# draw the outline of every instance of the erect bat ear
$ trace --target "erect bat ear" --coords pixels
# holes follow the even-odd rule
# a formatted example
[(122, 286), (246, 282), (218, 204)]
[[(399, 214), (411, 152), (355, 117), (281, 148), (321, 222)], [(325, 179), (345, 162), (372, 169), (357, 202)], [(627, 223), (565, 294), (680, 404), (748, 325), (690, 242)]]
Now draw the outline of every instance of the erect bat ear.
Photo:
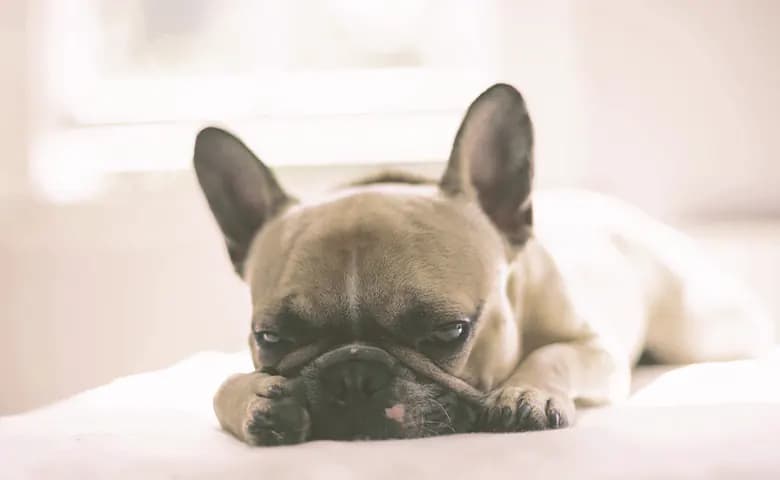
[(266, 222), (295, 200), (284, 192), (269, 169), (261, 162), (243, 142), (233, 135), (219, 128), (209, 127), (199, 132), (196, 138), (194, 153), (194, 165), (198, 180), (208, 202), (210, 208), (223, 234), (231, 260), (237, 273), (242, 276), (244, 263), (252, 240)]
[(512, 244), (522, 245), (530, 234), (532, 223), (531, 190), (533, 173), (533, 128), (523, 97), (513, 86), (497, 83), (481, 94), (470, 106), (457, 133), (446, 171), (440, 183), (441, 190), (446, 194), (454, 196), (465, 195), (474, 197), (479, 203), (483, 211)]

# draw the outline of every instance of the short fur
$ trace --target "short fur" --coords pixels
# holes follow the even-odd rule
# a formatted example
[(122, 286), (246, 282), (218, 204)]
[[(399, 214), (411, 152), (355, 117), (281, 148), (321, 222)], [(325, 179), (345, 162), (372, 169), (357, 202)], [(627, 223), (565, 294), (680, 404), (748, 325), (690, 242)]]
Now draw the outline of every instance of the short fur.
[[(223, 427), (249, 444), (270, 445), (317, 439), (414, 437), (462, 431), (516, 431), (564, 427), (574, 420), (575, 404), (604, 404), (627, 396), (631, 368), (645, 349), (659, 360), (674, 362), (733, 358), (759, 354), (771, 343), (770, 323), (748, 291), (720, 272), (684, 236), (613, 199), (587, 192), (538, 192), (532, 196), (533, 132), (524, 100), (513, 87), (501, 84), (489, 88), (471, 105), (458, 132), (447, 168), (439, 184), (392, 173), (356, 182), (321, 199), (300, 202), (284, 192), (271, 173), (238, 139), (220, 129), (206, 128), (196, 139), (195, 167), (208, 202), (224, 234), (232, 262), (250, 287), (253, 307), (250, 340), (256, 371), (230, 377), (215, 395), (215, 411)], [(382, 376), (380, 389), (346, 409), (328, 388), (335, 374), (370, 367), (372, 373), (353, 377), (370, 382)], [(455, 325), (462, 330), (455, 340), (440, 341), (440, 334)]]

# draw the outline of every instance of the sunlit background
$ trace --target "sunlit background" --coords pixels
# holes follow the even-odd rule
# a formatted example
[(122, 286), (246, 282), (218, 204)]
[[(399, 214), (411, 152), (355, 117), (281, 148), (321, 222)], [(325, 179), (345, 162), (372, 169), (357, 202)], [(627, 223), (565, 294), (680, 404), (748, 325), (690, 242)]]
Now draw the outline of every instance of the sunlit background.
[(512, 83), (524, 93), (537, 127), (537, 187), (580, 186), (615, 194), (692, 233), (725, 269), (742, 276), (779, 315), (780, 246), (780, 2), (769, 0), (420, 1), (326, 0), (312, 1), (232, 0), (3, 0), (0, 4), (0, 386), (0, 414), (28, 409), (129, 373), (158, 368), (200, 350), (238, 350), (245, 347), (249, 313), (249, 297), (230, 268), (221, 240), (190, 170), (194, 133), (205, 124), (220, 124), (238, 133), (298, 196), (316, 193), (352, 177), (395, 165), (436, 176), (441, 170), (461, 115), (472, 98), (497, 80)]

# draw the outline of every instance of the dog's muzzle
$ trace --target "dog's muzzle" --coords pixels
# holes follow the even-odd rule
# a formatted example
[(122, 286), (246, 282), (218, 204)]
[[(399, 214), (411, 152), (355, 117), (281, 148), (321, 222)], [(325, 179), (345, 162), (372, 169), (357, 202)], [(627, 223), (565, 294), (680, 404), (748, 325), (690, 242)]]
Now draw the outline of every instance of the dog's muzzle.
[(320, 380), (323, 392), (335, 403), (340, 406), (349, 406), (381, 401), (381, 396), (393, 379), (398, 361), (383, 349), (367, 345), (355, 343), (339, 347), (324, 354), (314, 360), (313, 365), (320, 372)]
[(409, 348), (391, 344), (368, 344), (360, 341), (336, 346), (321, 345), (317, 351), (312, 347), (289, 354), (281, 363), (278, 373), (293, 380), (295, 396), (307, 405), (312, 421), (311, 439), (400, 438), (414, 438), (427, 435), (469, 431), (477, 413), (482, 394), (463, 381), (441, 369), (429, 358)]
[(414, 372), (457, 393), (463, 399), (473, 404), (480, 404), (484, 398), (484, 394), (462, 380), (446, 372), (428, 358), (415, 350), (397, 344), (370, 345), (360, 342), (355, 342), (327, 350), (328, 344), (314, 344), (293, 352), (280, 362), (277, 370), (279, 374), (290, 377), (296, 377), (306, 365), (320, 372), (326, 372), (326, 388), (336, 399), (347, 402), (361, 398), (365, 400), (372, 397), (390, 381), (396, 369), (402, 365)]

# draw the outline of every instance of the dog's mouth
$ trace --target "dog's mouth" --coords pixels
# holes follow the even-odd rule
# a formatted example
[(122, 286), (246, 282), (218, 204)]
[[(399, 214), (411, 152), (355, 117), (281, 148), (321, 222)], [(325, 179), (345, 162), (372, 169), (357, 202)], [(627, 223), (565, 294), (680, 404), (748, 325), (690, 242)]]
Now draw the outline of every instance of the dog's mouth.
[(436, 384), (425, 384), (401, 378), (394, 381), (392, 388), (388, 390), (388, 395), (381, 400), (373, 401), (369, 400), (362, 404), (339, 405), (323, 400), (321, 392), (306, 392), (310, 396), (308, 404), (312, 423), (311, 439), (350, 440), (376, 440), (425, 437), (470, 432), (476, 419), (476, 408)]
[(300, 395), (308, 407), (312, 422), (312, 439), (355, 440), (423, 437), (470, 431), (475, 420), (477, 410), (470, 399), (414, 370), (382, 348), (361, 344), (349, 344), (324, 353), (300, 370)]

